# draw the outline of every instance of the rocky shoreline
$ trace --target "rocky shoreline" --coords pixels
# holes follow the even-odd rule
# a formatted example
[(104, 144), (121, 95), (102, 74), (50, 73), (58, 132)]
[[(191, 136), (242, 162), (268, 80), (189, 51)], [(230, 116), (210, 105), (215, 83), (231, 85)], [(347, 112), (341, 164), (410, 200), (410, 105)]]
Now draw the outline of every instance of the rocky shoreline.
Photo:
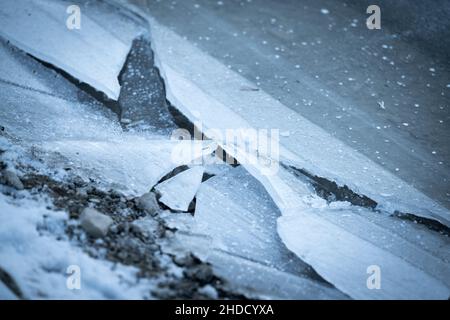
[[(159, 214), (163, 212), (156, 199), (156, 195), (152, 192), (136, 198), (128, 197), (113, 189), (106, 191), (99, 189), (95, 181), (84, 181), (80, 176), (74, 176), (63, 182), (57, 181), (46, 175), (34, 172), (37, 169), (17, 163), (14, 165), (24, 171), (21, 177), (9, 169), (11, 165), (2, 161), (2, 156), (7, 150), (0, 150), (0, 189), (4, 195), (12, 198), (21, 197), (37, 197), (50, 199), (48, 209), (67, 212), (65, 231), (67, 238), (71, 243), (82, 248), (91, 258), (108, 260), (116, 264), (136, 267), (139, 271), (137, 281), (144, 279), (156, 280), (157, 286), (149, 292), (152, 298), (165, 299), (224, 299), (245, 298), (240, 294), (229, 290), (221, 279), (214, 274), (210, 265), (201, 261), (189, 252), (181, 258), (164, 252), (161, 247), (161, 241), (176, 231), (168, 227)], [(93, 234), (90, 228), (83, 224), (82, 213), (87, 209), (111, 219), (111, 223), (104, 234)], [(7, 270), (3, 270), (0, 280), (21, 298), (26, 298)]]

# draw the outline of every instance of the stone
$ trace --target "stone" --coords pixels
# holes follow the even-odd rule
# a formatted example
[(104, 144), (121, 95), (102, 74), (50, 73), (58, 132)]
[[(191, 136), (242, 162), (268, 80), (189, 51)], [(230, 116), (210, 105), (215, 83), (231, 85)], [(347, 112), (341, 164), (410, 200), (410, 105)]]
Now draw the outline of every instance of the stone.
[(160, 233), (160, 226), (158, 222), (154, 218), (150, 217), (146, 217), (135, 220), (131, 223), (131, 227), (134, 232), (139, 233), (148, 237), (152, 236), (153, 237), (158, 237)]
[(101, 213), (94, 209), (90, 208), (85, 208), (82, 213), (80, 217), (81, 225), (86, 232), (86, 233), (95, 238), (105, 237), (110, 227), (113, 223), (113, 220), (108, 216)]
[(156, 215), (160, 208), (157, 202), (155, 194), (151, 192), (148, 192), (143, 195), (135, 200), (137, 207), (147, 213), (151, 215)]
[(190, 278), (206, 284), (212, 281), (214, 277), (214, 275), (210, 266), (208, 265), (204, 265), (202, 264), (189, 269), (185, 271), (185, 275)]
[(5, 183), (6, 184), (18, 190), (23, 190), (24, 188), (24, 186), (17, 174), (12, 171), (8, 170), (4, 170), (2, 173), (3, 179)]
[(199, 294), (201, 294), (207, 297), (207, 298), (215, 300), (219, 298), (219, 295), (217, 291), (214, 287), (209, 284), (206, 285), (202, 287), (197, 290)]

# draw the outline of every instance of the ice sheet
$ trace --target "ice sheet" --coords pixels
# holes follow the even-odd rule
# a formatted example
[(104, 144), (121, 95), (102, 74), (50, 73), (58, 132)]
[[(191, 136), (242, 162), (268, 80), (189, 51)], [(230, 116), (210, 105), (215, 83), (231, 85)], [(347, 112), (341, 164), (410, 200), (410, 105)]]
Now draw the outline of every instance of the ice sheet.
[[(9, 40), (15, 45), (28, 53), (65, 71), (82, 82), (87, 83), (96, 89), (105, 93), (109, 98), (117, 100), (120, 92), (118, 77), (130, 48), (132, 40), (140, 33), (138, 26), (130, 18), (127, 24), (121, 23), (121, 39), (108, 28), (111, 16), (103, 11), (89, 9), (96, 5), (81, 6), (81, 28), (72, 30), (67, 28), (66, 21), (70, 16), (65, 12), (69, 6), (76, 3), (62, 1), (48, 0), (8, 0), (3, 2), (0, 11), (0, 35)], [(117, 11), (113, 19), (125, 19)], [(109, 8), (110, 12), (114, 10), (113, 6)], [(95, 19), (90, 18), (95, 15)]]
[[(278, 129), (289, 134), (280, 138), (280, 161), (308, 171), (317, 176), (324, 177), (341, 185), (346, 185), (357, 193), (366, 195), (377, 202), (382, 209), (391, 212), (398, 210), (437, 220), (446, 225), (450, 225), (450, 212), (439, 204), (361, 154), (354, 150), (279, 102), (262, 90), (242, 93), (242, 86), (252, 87), (253, 84), (197, 48), (188, 41), (160, 24), (154, 18), (149, 17), (156, 62), (166, 83), (168, 99), (194, 122), (201, 123), (203, 131), (216, 130), (217, 134), (211, 133), (210, 136), (225, 147), (223, 138), (227, 129), (253, 128)], [(236, 146), (230, 145), (228, 151)], [(254, 166), (255, 170), (262, 171)]]

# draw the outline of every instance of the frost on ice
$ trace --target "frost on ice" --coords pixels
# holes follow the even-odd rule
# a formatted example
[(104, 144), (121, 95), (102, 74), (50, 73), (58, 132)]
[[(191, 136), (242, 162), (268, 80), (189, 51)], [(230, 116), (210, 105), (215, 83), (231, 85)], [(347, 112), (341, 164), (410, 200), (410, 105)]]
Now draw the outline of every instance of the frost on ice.
[[(233, 286), (240, 288), (251, 296), (256, 297), (287, 299), (324, 299), (344, 298), (346, 297), (325, 283), (321, 283), (310, 279), (311, 271), (307, 265), (286, 249), (277, 232), (276, 220), (280, 213), (262, 186), (241, 167), (230, 169), (222, 174), (211, 178), (202, 184), (198, 192), (194, 219), (184, 216), (170, 217), (165, 217), (170, 221), (170, 225), (180, 230), (176, 235), (178, 246), (185, 246), (193, 248), (195, 253), (213, 265), (215, 271)], [(175, 243), (171, 243), (171, 250), (177, 247)]]

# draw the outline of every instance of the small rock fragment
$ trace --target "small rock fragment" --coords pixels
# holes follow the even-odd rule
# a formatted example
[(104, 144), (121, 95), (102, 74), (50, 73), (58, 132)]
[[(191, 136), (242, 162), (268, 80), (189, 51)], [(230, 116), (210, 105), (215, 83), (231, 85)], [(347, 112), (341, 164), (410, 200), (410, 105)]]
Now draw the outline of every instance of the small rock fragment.
[(174, 263), (181, 267), (191, 267), (193, 266), (195, 262), (194, 259), (191, 254), (185, 254), (187, 255), (182, 255), (176, 256), (172, 259), (174, 259)]
[(113, 223), (113, 221), (110, 217), (103, 214), (94, 209), (90, 208), (85, 208), (82, 213), (80, 217), (81, 225), (86, 232), (88, 234), (93, 237), (97, 238), (102, 237), (106, 235), (110, 227)]
[(19, 177), (13, 172), (9, 170), (4, 170), (2, 173), (3, 180), (5, 184), (10, 186), (18, 190), (23, 190), (24, 188), (24, 186)]
[(144, 235), (148, 237), (152, 236), (157, 237), (159, 232), (159, 223), (154, 218), (150, 217), (145, 217), (136, 220), (131, 223), (131, 226), (132, 230), (136, 232)]
[(185, 275), (190, 278), (198, 281), (205, 284), (211, 282), (213, 279), (214, 275), (210, 266), (208, 265), (203, 265), (203, 264), (189, 269), (185, 271)]
[(155, 194), (151, 192), (148, 192), (135, 200), (136, 204), (138, 207), (140, 209), (151, 215), (156, 215), (156, 214), (159, 210), (159, 206), (157, 202)]
[(199, 294), (201, 294), (207, 297), (207, 298), (215, 300), (219, 298), (219, 296), (217, 290), (212, 286), (208, 284), (202, 287), (197, 290)]

